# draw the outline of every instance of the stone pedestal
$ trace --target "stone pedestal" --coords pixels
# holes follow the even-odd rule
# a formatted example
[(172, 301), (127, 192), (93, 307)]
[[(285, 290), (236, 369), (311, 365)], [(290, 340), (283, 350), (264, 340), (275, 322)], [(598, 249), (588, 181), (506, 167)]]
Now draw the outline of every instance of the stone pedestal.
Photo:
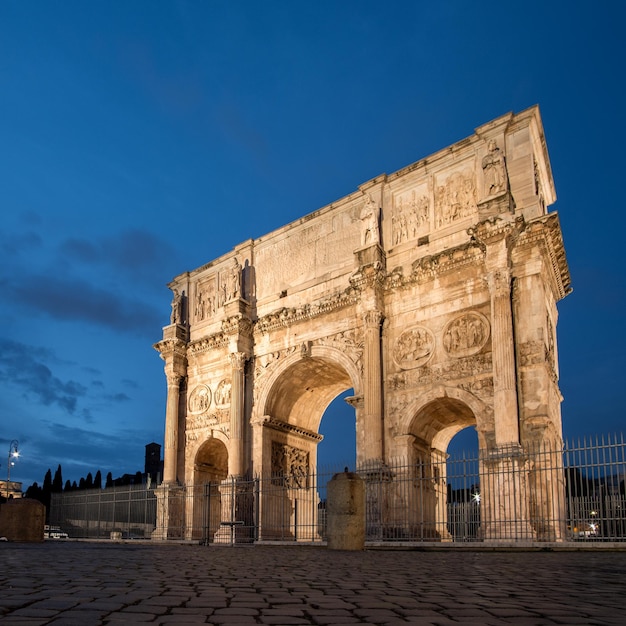
[(179, 539), (184, 539), (184, 489), (178, 485), (165, 483), (154, 490), (157, 501), (157, 509), (156, 528), (152, 534), (152, 539), (156, 540)]
[(327, 487), (327, 533), (328, 537), (327, 544), (329, 549), (340, 550), (363, 550), (365, 541), (365, 488), (363, 480), (356, 474), (351, 472), (342, 472), (334, 475)]
[(487, 452), (482, 460), (481, 479), (481, 524), (480, 535), (484, 541), (531, 541), (535, 539), (535, 533), (529, 521), (528, 500), (528, 459), (519, 445), (506, 445)]

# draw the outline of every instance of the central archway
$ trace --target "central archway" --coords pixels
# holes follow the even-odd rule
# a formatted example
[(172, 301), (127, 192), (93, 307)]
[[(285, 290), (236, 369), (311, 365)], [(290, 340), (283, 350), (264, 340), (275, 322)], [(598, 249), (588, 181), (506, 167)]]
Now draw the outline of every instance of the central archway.
[[(262, 414), (255, 421), (254, 445), (255, 465), (263, 468), (264, 481), (260, 506), (260, 536), (265, 539), (309, 540), (318, 538), (317, 512), (320, 501), (317, 474), (317, 447), (322, 438), (318, 430), (325, 411), (335, 398), (348, 390), (360, 388), (360, 378), (355, 364), (338, 350), (318, 345), (309, 351), (288, 358), (271, 376), (261, 393), (258, 407)], [(358, 407), (356, 420), (358, 425)]]

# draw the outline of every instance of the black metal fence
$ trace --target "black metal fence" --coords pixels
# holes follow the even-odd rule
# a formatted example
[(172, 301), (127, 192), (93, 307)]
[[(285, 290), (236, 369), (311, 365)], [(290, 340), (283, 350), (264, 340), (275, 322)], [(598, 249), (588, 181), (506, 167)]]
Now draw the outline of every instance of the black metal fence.
[[(570, 442), (561, 450), (520, 448), (450, 456), (439, 454), (407, 462), (402, 460), (377, 467), (357, 469), (366, 486), (366, 542), (464, 542), (498, 540), (521, 541), (626, 541), (626, 446), (622, 435)], [(125, 538), (187, 539), (204, 543), (259, 542), (321, 542), (326, 540), (326, 485), (336, 471), (331, 469), (304, 476), (285, 475), (193, 485), (136, 486), (53, 494), (49, 521), (73, 537), (109, 538), (114, 531)]]

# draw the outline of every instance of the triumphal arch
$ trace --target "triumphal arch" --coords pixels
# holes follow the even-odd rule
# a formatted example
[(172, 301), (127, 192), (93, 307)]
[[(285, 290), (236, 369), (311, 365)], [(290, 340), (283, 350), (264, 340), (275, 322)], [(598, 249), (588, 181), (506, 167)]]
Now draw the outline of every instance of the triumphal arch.
[[(571, 290), (558, 216), (546, 210), (557, 199), (538, 107), (516, 114), (508, 114), (477, 128), (472, 136), (389, 175), (381, 175), (360, 185), (355, 192), (258, 239), (245, 241), (226, 254), (176, 278), (169, 284), (173, 292), (171, 319), (156, 347), (165, 363), (167, 394), (163, 484), (158, 498), (162, 513), (155, 536), (174, 536), (181, 515), (194, 515), (173, 504), (173, 494), (185, 485), (222, 484), (222, 523), (232, 523), (237, 481), (252, 476), (314, 474), (321, 417), (332, 399), (349, 389), (356, 419), (357, 469), (365, 473), (400, 457), (416, 462), (445, 458), (448, 443), (457, 432), (472, 424), (477, 430), (481, 454), (482, 536), (486, 539), (530, 538), (559, 540), (563, 535), (560, 520), (559, 473), (546, 477), (551, 488), (537, 487), (527, 452), (533, 445), (560, 451), (562, 440), (556, 340), (557, 302)], [(437, 501), (445, 497), (445, 477), (433, 477), (431, 515), (440, 515)], [(271, 521), (261, 519), (260, 536), (271, 536)], [(533, 526), (531, 511), (543, 510), (541, 527)]]

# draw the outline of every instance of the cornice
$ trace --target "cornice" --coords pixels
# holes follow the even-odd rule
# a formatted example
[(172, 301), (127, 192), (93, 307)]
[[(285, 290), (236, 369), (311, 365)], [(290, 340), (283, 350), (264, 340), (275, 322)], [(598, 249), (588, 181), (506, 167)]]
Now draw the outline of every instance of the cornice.
[(264, 416), (263, 419), (256, 421), (264, 426), (274, 430), (290, 434), (294, 434), (309, 440), (319, 442), (323, 439), (323, 435), (279, 420), (270, 416)]
[(318, 302), (310, 304), (297, 308), (290, 308), (284, 307), (266, 315), (258, 319), (253, 328), (255, 333), (266, 333), (282, 327), (286, 327), (304, 320), (309, 320), (342, 308), (353, 305), (359, 301), (360, 290), (352, 286), (347, 289), (335, 295)]
[(558, 214), (555, 212), (539, 218), (527, 224), (526, 228), (516, 243), (516, 248), (520, 250), (543, 244), (552, 269), (553, 284), (558, 301), (572, 292), (571, 279), (567, 262)]
[(228, 335), (234, 335), (236, 334), (247, 337), (251, 337), (253, 332), (253, 324), (251, 320), (241, 315), (236, 315), (223, 320), (221, 326), (221, 332)]
[(187, 344), (182, 340), (175, 338), (171, 338), (169, 339), (165, 339), (157, 343), (153, 344), (153, 348), (158, 352), (163, 360), (165, 360), (171, 356), (176, 356), (187, 357)]
[(190, 342), (188, 348), (190, 354), (194, 355), (218, 348), (223, 348), (228, 346), (229, 342), (229, 337), (227, 333), (219, 332), (212, 335)]
[(473, 242), (484, 248), (503, 239), (516, 239), (525, 227), (525, 222), (522, 216), (515, 218), (503, 219), (500, 215), (495, 217), (486, 219), (467, 230)]
[(410, 275), (405, 277), (401, 268), (397, 268), (388, 273), (385, 278), (384, 287), (385, 291), (390, 291), (417, 283), (421, 284), (432, 280), (439, 276), (458, 271), (465, 267), (472, 266), (480, 266), (484, 261), (485, 251), (475, 242), (471, 241), (456, 247), (446, 250), (437, 254), (425, 256), (413, 262)]

